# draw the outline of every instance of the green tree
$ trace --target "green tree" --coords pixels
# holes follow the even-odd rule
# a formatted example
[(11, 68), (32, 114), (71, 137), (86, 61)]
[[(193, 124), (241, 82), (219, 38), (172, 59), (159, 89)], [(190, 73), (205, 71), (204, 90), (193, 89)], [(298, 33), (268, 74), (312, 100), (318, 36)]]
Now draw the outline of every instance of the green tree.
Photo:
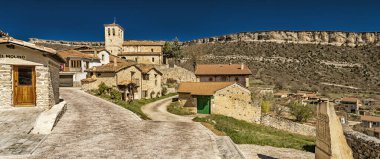
[(298, 122), (305, 122), (312, 117), (313, 113), (313, 110), (310, 105), (304, 105), (299, 102), (295, 101), (294, 101), (289, 104), (290, 114), (291, 114), (297, 119), (294, 119)]
[(169, 41), (165, 42), (164, 46), (163, 47), (163, 55), (168, 58), (182, 58), (183, 54), (182, 56), (181, 50), (181, 46), (178, 39), (176, 37), (173, 41)]

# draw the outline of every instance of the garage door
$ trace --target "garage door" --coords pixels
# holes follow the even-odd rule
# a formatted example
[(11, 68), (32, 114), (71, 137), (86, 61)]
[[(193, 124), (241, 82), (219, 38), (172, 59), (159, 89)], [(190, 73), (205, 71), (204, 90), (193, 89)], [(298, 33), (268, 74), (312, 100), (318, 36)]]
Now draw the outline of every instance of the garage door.
[(73, 75), (60, 75), (60, 87), (73, 87)]

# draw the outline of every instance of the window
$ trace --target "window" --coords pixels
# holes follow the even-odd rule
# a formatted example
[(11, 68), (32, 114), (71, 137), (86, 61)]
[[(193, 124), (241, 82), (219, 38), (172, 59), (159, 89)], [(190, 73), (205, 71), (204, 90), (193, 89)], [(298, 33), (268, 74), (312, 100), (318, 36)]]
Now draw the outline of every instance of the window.
[(32, 68), (27, 67), (25, 68), (18, 68), (18, 79), (19, 85), (32, 85), (33, 82), (32, 81), (33, 77), (32, 79)]
[(155, 86), (157, 86), (158, 82), (156, 78), (155, 82)]
[(135, 61), (138, 62), (138, 58), (136, 56)]
[(148, 96), (148, 91), (147, 90), (143, 90), (142, 93), (142, 97), (145, 98)]
[(155, 60), (153, 56), (152, 61), (153, 63)]
[(235, 81), (238, 82), (239, 80), (239, 78), (237, 77), (235, 77)]
[(108, 36), (112, 35), (111, 34), (110, 28), (108, 28)]
[(70, 61), (71, 67), (72, 68), (80, 68), (81, 66), (81, 61), (79, 60), (72, 60)]
[(211, 77), (210, 76), (209, 81), (213, 81), (213, 78)]
[(133, 78), (133, 77), (135, 73), (136, 72), (131, 71), (131, 78)]
[(143, 80), (149, 80), (149, 74), (144, 74), (143, 76)]
[(115, 28), (112, 28), (113, 36), (115, 36)]
[(154, 49), (152, 47), (151, 52), (154, 52)]
[(106, 60), (105, 59), (105, 55), (103, 53), (102, 57), (102, 61)]
[(227, 77), (226, 76), (222, 76), (221, 79), (223, 81), (227, 81)]

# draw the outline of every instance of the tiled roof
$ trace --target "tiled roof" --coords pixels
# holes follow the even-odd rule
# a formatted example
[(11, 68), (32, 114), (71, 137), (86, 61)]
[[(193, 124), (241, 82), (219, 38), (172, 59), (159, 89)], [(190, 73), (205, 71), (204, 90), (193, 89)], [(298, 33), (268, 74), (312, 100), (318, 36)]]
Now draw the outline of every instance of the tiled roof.
[(380, 127), (374, 127), (370, 128), (367, 128), (367, 130), (376, 132), (380, 133)]
[(57, 51), (54, 49), (38, 45), (24, 41), (16, 39), (15, 39), (12, 37), (3, 37), (1, 38), (0, 39), (0, 44), (5, 43), (9, 43), (13, 44), (18, 45), (29, 48), (52, 54), (52, 58), (53, 57), (59, 61), (63, 63), (65, 62), (65, 59), (57, 55)]
[(66, 50), (58, 52), (58, 55), (65, 59), (71, 57), (85, 58), (88, 59), (99, 59), (99, 58), (92, 54), (86, 54), (79, 51), (73, 50)]
[(50, 53), (55, 54), (56, 54), (56, 50), (42, 46), (31, 43), (24, 41), (15, 39), (11, 37), (7, 37), (5, 38), (0, 38), (0, 43), (11, 43), (27, 47), (34, 49), (40, 50), (41, 51)]
[(380, 122), (380, 117), (376, 116), (361, 116), (361, 120), (364, 121), (369, 121)]
[(87, 79), (82, 79), (81, 82), (84, 83), (90, 83), (96, 81), (96, 79), (92, 78), (85, 78)]
[(161, 76), (162, 74), (159, 70), (154, 67), (154, 65), (144, 64), (138, 64), (137, 67), (141, 69), (142, 73), (148, 73), (149, 71), (153, 69), (157, 71)]
[(110, 63), (100, 66), (93, 67), (89, 69), (86, 70), (86, 72), (117, 72), (125, 68), (132, 67), (130, 66), (134, 66), (137, 64), (134, 62), (118, 62), (116, 66), (115, 66), (113, 62), (111, 63)]
[(252, 73), (248, 67), (247, 65), (243, 65), (243, 69), (242, 66), (242, 64), (198, 64), (196, 67), (195, 74), (198, 75), (251, 75)]
[(154, 41), (138, 40), (127, 40), (129, 41), (124, 41), (123, 45), (126, 46), (163, 46), (164, 44), (164, 42), (160, 41)]
[(343, 102), (341, 101), (346, 102), (355, 102), (355, 104), (358, 100), (358, 98), (348, 97), (343, 97), (345, 98), (341, 98), (340, 101)]
[(181, 83), (180, 84), (178, 90), (179, 93), (189, 93), (193, 95), (212, 95), (217, 91), (233, 84), (235, 83), (233, 82), (183, 82)]

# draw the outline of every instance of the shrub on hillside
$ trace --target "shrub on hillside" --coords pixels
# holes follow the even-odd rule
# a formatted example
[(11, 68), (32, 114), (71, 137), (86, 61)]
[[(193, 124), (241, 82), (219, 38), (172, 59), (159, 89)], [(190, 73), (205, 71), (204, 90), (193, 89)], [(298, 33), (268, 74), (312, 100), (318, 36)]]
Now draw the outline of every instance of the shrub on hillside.
[(111, 99), (116, 100), (117, 101), (122, 99), (122, 93), (115, 89), (112, 89), (110, 93)]
[(296, 121), (299, 122), (305, 122), (312, 117), (313, 113), (313, 110), (310, 105), (304, 105), (296, 101), (294, 101), (289, 104), (290, 113), (294, 116)]

